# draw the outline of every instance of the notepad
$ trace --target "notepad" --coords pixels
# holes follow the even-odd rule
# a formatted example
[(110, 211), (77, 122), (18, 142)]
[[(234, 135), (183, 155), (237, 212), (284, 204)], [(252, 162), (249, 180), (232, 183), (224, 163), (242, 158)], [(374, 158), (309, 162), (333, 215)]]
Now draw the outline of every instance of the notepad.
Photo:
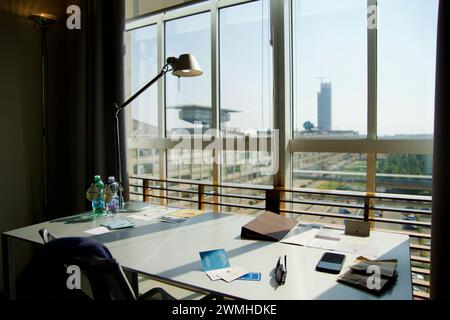
[(219, 275), (220, 271), (224, 271), (230, 269), (230, 264), (228, 258), (224, 249), (219, 249), (215, 250), (204, 251), (199, 253), (201, 260), (203, 271), (213, 280), (218, 280), (222, 278)]
[(125, 219), (119, 219), (121, 218), (112, 220), (102, 223), (101, 225), (111, 230), (121, 229), (126, 228), (134, 227), (135, 225), (135, 224)]
[(227, 282), (230, 282), (248, 273), (249, 272), (237, 266), (231, 267), (226, 253), (224, 249), (218, 249), (214, 250), (204, 251), (199, 253), (201, 260), (203, 270), (208, 276), (213, 281), (222, 279)]

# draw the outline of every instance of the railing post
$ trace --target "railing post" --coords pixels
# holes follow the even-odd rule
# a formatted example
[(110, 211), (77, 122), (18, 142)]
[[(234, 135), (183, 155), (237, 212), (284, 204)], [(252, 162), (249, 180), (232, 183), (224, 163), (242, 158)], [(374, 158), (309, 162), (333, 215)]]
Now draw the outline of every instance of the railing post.
[(281, 205), (280, 198), (280, 191), (276, 189), (268, 189), (266, 190), (265, 191), (265, 210), (268, 211), (278, 214), (280, 214), (280, 203)]
[(198, 210), (202, 210), (204, 209), (204, 205), (203, 203), (205, 199), (205, 186), (202, 184), (198, 184)]
[(364, 199), (364, 221), (368, 221), (369, 220), (370, 212), (370, 207), (371, 199), (370, 197), (366, 195)]
[(143, 179), (143, 191), (142, 189), (143, 202), (149, 202), (150, 199), (149, 194), (150, 196), (149, 184), (149, 180), (147, 179)]

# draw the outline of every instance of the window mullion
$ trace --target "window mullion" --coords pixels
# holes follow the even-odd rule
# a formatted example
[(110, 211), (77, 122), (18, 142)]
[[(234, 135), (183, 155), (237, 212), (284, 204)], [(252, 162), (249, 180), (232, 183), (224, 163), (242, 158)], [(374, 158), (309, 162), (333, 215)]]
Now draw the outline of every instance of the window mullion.
[[(164, 78), (157, 82), (158, 96), (158, 139), (164, 139), (166, 135), (165, 108), (165, 78)], [(157, 57), (158, 71), (165, 65), (165, 29), (163, 17), (163, 14), (160, 14), (157, 19)], [(167, 151), (164, 147), (159, 149), (159, 179), (165, 179), (167, 176)], [(162, 189), (160, 192), (160, 197), (164, 196), (164, 192)], [(160, 198), (161, 204), (164, 204), (164, 199)]]
[[(220, 116), (219, 95), (219, 31), (219, 9), (218, 0), (212, 0), (211, 3), (211, 118), (211, 125), (213, 129), (220, 130), (220, 121), (219, 114)], [(216, 161), (214, 161), (212, 167), (212, 179), (214, 184), (218, 185), (220, 182), (220, 164)], [(219, 203), (218, 196), (214, 196), (213, 203)], [(218, 154), (214, 159), (221, 159), (222, 154)], [(213, 209), (218, 210), (220, 209), (216, 204)], [(219, 152), (216, 149), (215, 152)], [(214, 191), (219, 191), (215, 189)]]

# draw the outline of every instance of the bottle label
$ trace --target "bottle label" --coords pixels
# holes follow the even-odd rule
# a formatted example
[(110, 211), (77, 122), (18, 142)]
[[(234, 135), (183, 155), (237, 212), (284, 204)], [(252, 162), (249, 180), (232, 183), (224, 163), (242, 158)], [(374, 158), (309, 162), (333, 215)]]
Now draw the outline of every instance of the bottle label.
[(99, 192), (98, 188), (97, 187), (93, 182), (89, 188), (86, 193), (86, 197), (89, 201), (93, 201), (98, 198)]
[(105, 202), (111, 202), (113, 198), (113, 193), (109, 185), (106, 185), (104, 191), (103, 190), (104, 198)]

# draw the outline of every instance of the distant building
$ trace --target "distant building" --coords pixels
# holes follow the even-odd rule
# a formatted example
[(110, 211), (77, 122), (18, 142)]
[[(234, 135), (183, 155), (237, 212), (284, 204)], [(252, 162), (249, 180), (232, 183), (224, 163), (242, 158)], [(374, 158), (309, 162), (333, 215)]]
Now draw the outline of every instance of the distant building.
[[(211, 107), (207, 106), (193, 105), (182, 105), (180, 106), (168, 107), (168, 109), (175, 109), (179, 110), (179, 119), (186, 121), (192, 124), (201, 123), (205, 130), (211, 128), (212, 122), (212, 112)], [(240, 111), (222, 108), (220, 110), (220, 120), (222, 124), (227, 123), (230, 119), (230, 114), (238, 112)]]
[(332, 87), (331, 83), (327, 82), (321, 82), (320, 87), (320, 91), (317, 96), (318, 114), (318, 129), (325, 131), (331, 131), (332, 121), (332, 117), (331, 113), (332, 111), (332, 103), (331, 99), (332, 95)]

